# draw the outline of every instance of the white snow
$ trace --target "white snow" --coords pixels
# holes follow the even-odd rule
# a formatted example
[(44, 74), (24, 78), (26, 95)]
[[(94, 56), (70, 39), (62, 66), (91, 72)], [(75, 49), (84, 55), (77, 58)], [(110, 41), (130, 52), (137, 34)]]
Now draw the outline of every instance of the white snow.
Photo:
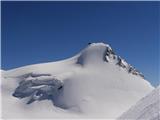
[(160, 118), (160, 86), (155, 89), (149, 94), (143, 98), (133, 106), (120, 117), (118, 118), (123, 120), (125, 119), (140, 120), (159, 120)]
[[(117, 58), (114, 61), (113, 57), (109, 58), (110, 62), (105, 61), (107, 48), (111, 55), (114, 55), (110, 46), (106, 44), (102, 43), (93, 43), (87, 47), (74, 57), (61, 61), (48, 63), (38, 64), (23, 67), (3, 72), (2, 79), (2, 112), (3, 118), (110, 118), (115, 119), (128, 109), (149, 92), (155, 88), (147, 81), (143, 78), (137, 75), (129, 74), (128, 71), (121, 67), (116, 64)], [(18, 98), (12, 96), (15, 90), (19, 85), (20, 81), (39, 80), (44, 80), (53, 79), (55, 78), (63, 82), (63, 90), (56, 98), (53, 103), (49, 100), (36, 101), (28, 105), (26, 103), (29, 98), (18, 99)], [(37, 86), (37, 89), (43, 87), (41, 86)]]

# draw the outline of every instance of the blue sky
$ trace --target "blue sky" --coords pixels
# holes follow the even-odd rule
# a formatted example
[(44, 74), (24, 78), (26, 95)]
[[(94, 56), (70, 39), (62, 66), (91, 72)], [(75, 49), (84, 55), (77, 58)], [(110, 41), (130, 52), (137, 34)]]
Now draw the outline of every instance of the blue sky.
[(54, 61), (59, 60), (73, 56), (86, 46), (88, 42), (104, 42), (110, 44), (117, 54), (121, 56), (143, 73), (148, 80), (154, 85), (158, 85), (158, 69), (159, 35), (158, 28), (160, 24), (158, 20), (160, 18), (158, 6), (160, 3), (156, 2), (23, 2), (9, 2), (5, 1), (7, 2), (2, 2), (2, 25), (1, 23), (2, 29), (1, 33), (2, 45), (2, 69), (6, 70), (26, 65), (38, 63)]

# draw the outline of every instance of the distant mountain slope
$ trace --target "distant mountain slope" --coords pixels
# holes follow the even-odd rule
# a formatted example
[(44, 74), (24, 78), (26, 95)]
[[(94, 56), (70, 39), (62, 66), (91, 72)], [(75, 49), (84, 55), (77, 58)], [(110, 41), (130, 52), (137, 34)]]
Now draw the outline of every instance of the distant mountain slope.
[(148, 95), (143, 98), (137, 103), (133, 106), (118, 119), (126, 120), (125, 119), (129, 120), (127, 119), (140, 120), (159, 120), (160, 118), (160, 86), (155, 89)]
[(73, 117), (80, 118), (88, 117), (91, 118), (116, 118), (133, 105), (140, 99), (148, 93), (154, 89), (154, 88), (149, 82), (145, 80), (143, 75), (139, 72), (136, 69), (115, 53), (109, 45), (102, 43), (93, 43), (84, 48), (80, 53), (73, 57), (62, 61), (47, 63), (31, 65), (18, 68), (3, 72), (2, 79), (2, 93), (3, 117), (6, 118), (75, 118)]

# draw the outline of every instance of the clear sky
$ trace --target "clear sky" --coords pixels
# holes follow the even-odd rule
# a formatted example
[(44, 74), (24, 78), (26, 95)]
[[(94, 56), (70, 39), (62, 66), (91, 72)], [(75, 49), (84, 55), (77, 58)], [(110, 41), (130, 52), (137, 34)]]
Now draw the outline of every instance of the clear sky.
[(1, 23), (2, 29), (1, 33), (2, 43), (2, 69), (6, 70), (26, 65), (54, 61), (64, 59), (73, 56), (86, 46), (88, 42), (102, 42), (110, 44), (117, 54), (119, 55), (142, 72), (145, 76), (153, 85), (158, 86), (158, 75), (160, 72), (158, 72), (159, 46), (159, 33), (158, 28), (160, 25), (158, 18), (160, 21), (160, 10), (158, 6), (160, 2), (27, 2), (21, 1), (23, 2), (2, 2), (2, 25)]

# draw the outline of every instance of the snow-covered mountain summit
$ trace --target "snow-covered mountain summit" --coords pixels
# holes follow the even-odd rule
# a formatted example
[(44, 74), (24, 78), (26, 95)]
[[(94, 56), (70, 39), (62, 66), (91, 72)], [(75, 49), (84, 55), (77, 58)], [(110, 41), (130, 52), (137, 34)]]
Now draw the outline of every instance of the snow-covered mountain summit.
[(104, 64), (104, 62), (112, 63), (118, 65), (123, 68), (127, 70), (128, 72), (129, 73), (143, 77), (144, 77), (142, 73), (141, 73), (119, 56), (115, 54), (115, 53), (110, 46), (110, 45), (102, 43), (91, 43), (80, 53), (80, 57), (79, 55), (77, 62), (78, 63), (82, 65), (86, 65), (90, 64), (91, 66), (96, 65), (102, 63), (100, 64)]
[(3, 72), (2, 75), (2, 80), (3, 112), (3, 117), (8, 118), (52, 118), (81, 117), (85, 117), (112, 118), (116, 118), (119, 116), (131, 106), (153, 89), (150, 83), (144, 79), (143, 75), (119, 56), (115, 54), (115, 53), (109, 45), (102, 43), (91, 43), (84, 49), (79, 53), (73, 57), (65, 60), (54, 62), (39, 64), (31, 65), (18, 68)]

